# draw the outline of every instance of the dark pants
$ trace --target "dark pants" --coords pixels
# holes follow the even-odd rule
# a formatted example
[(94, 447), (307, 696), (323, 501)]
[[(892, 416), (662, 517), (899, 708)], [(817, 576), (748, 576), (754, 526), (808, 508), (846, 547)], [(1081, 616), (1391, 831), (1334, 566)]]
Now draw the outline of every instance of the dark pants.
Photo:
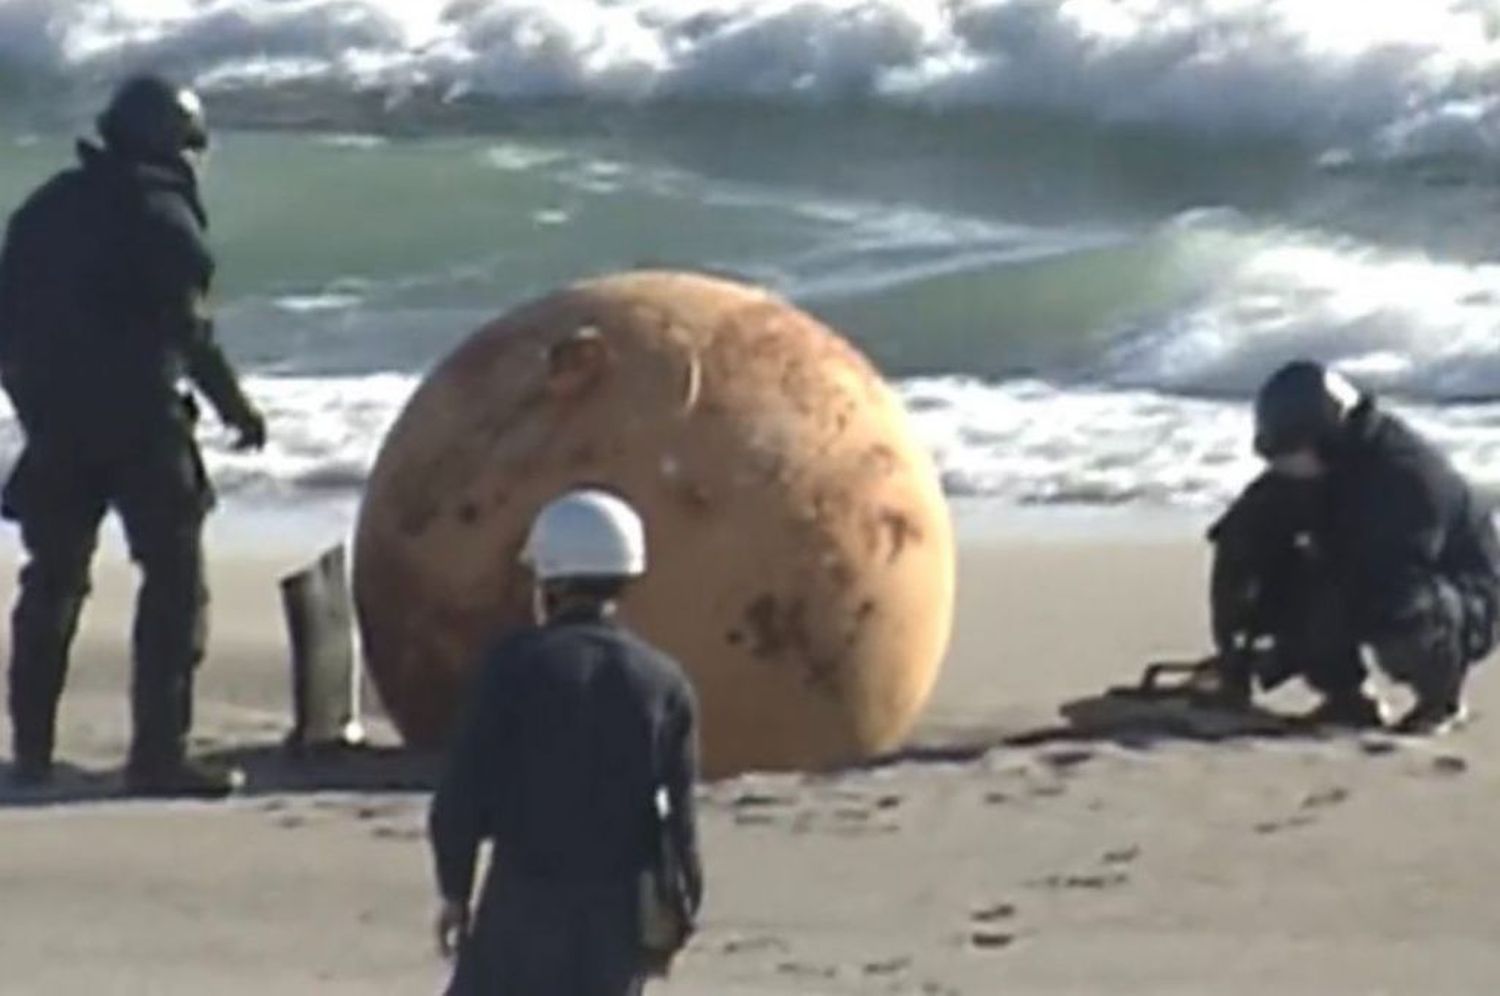
[(133, 636), (134, 670), (131, 695), (134, 733), (130, 762), (137, 769), (172, 764), (182, 757), (191, 720), (193, 674), (205, 649), (207, 592), (203, 573), (202, 526), (211, 498), (195, 444), (186, 438), (156, 442), (117, 458), (88, 453), (83, 447), (32, 445), (24, 452), (5, 491), (5, 512), (19, 523), (29, 561), (21, 573), (19, 597), (13, 613), (9, 700), (16, 758), (47, 760), (52, 756), (57, 711), (82, 606), (89, 592), (90, 566), (103, 517), (112, 508), (120, 514), (132, 559), (142, 571)]
[(492, 874), (486, 885), (470, 938), (461, 952), (447, 996), (639, 996), (644, 990), (644, 973), (639, 952), (634, 883), (542, 882), (512, 875)]
[(1330, 697), (1358, 691), (1367, 676), (1361, 648), (1369, 646), (1379, 667), (1392, 679), (1408, 686), (1423, 700), (1457, 702), (1469, 665), (1487, 654), (1494, 645), (1494, 621), (1489, 607), (1460, 583), (1434, 574), (1415, 582), (1397, 618), (1369, 633), (1357, 625), (1345, 590), (1333, 575), (1305, 564), (1270, 586), (1266, 615), (1275, 645), (1273, 672), (1277, 677), (1302, 676), (1313, 688)]

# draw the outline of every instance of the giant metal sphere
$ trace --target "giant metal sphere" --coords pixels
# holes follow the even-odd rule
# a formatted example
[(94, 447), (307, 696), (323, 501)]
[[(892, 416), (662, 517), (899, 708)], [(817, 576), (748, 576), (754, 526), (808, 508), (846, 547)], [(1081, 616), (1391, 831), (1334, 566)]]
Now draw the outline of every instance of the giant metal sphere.
[(643, 271), (582, 283), (520, 308), (474, 334), (426, 379), (391, 430), (374, 469), (358, 523), (354, 585), (366, 660), (385, 706), (409, 744), (440, 744), (487, 645), (508, 629), (530, 622), (532, 582), (517, 557), (533, 517), (546, 502), (580, 483), (606, 486), (629, 498), (647, 523), (651, 568), (623, 602), (626, 622), (682, 662), (700, 695), (705, 773), (715, 777), (753, 769), (815, 769), (856, 761), (899, 746), (932, 689), (950, 635), (955, 579), (952, 529), (934, 466), (914, 440), (901, 405), (870, 364), (845, 341), (799, 310), (761, 290), (700, 275)]

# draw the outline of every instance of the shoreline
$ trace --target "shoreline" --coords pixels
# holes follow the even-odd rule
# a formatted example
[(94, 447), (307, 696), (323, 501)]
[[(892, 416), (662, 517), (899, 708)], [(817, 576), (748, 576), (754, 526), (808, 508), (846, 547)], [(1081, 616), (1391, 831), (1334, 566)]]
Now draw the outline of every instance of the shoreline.
[[(950, 498), (948, 502), (958, 550), (1017, 542), (1049, 544), (1140, 543), (1153, 545), (1201, 541), (1217, 512), (1212, 509), (1142, 505), (1019, 505), (996, 499)], [(274, 503), (225, 500), (209, 518), (205, 532), (205, 547), (211, 564), (215, 558), (286, 563), (291, 570), (309, 563), (331, 546), (347, 542), (352, 552), (354, 527), (358, 516), (358, 498), (341, 496), (294, 503)], [(125, 544), (116, 517), (108, 517), (101, 531), (98, 564), (125, 562)], [(0, 524), (0, 550), (18, 559), (21, 549), (18, 532), (12, 522)]]
[[(1059, 542), (1166, 542), (1201, 539), (1219, 510), (1213, 508), (1151, 505), (1018, 505), (1002, 499), (950, 497), (948, 502), (958, 547), (1016, 541)], [(342, 541), (351, 541), (360, 499), (351, 495), (292, 503), (225, 500), (210, 518), (205, 536), (211, 552), (216, 549), (229, 556), (322, 549)], [(106, 526), (105, 549), (117, 553), (122, 549), (117, 526)], [(16, 541), (13, 528), (5, 532), (12, 544)]]

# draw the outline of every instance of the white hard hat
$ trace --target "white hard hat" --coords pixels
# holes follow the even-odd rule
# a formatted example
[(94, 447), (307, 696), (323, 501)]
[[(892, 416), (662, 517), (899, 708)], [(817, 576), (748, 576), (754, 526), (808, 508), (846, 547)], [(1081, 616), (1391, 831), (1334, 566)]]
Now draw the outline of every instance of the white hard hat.
[(545, 506), (535, 519), (521, 559), (542, 581), (586, 577), (640, 577), (646, 571), (646, 550), (644, 526), (638, 513), (621, 498), (599, 489), (582, 489), (567, 493)]

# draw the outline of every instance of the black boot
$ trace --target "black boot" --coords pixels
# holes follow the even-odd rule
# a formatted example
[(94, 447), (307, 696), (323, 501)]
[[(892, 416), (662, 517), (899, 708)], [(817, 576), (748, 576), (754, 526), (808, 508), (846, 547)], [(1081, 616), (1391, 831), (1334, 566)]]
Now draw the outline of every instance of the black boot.
[[(1394, 728), (1398, 733), (1421, 736), (1441, 735), (1461, 725), (1468, 718), (1462, 695), (1468, 668), (1461, 636), (1462, 626), (1461, 610), (1455, 607), (1458, 597), (1450, 594), (1439, 604), (1447, 606), (1447, 612), (1435, 613), (1427, 626), (1377, 644), (1376, 653), (1383, 668), (1395, 679), (1407, 685), (1413, 690), (1416, 702)], [(1438, 588), (1439, 596), (1450, 591), (1446, 588)]]
[(17, 787), (35, 787), (48, 783), (52, 777), (57, 715), (68, 666), (68, 656), (87, 589), (87, 582), (57, 567), (48, 572), (41, 564), (30, 564), (22, 576), (22, 594), (12, 617), (12, 657), (8, 676), (13, 765), (8, 779)]
[(1418, 700), (1395, 726), (1395, 731), (1404, 735), (1419, 736), (1440, 736), (1459, 728), (1467, 722), (1468, 711), (1460, 696), (1454, 695), (1441, 695), (1423, 696), (1419, 695)]
[(18, 787), (36, 787), (50, 782), (53, 772), (56, 707), (56, 700), (23, 704), (23, 700), (12, 694), (12, 752), (13, 762), (9, 777), (12, 784)]
[(49, 783), (53, 775), (53, 740), (51, 723), (39, 723), (34, 716), (29, 720), (13, 714), (12, 718), (13, 734), (13, 761), (9, 776), (12, 785), (24, 788), (36, 787)]
[(190, 727), (193, 683), (191, 670), (184, 669), (166, 675), (138, 674), (133, 694), (136, 732), (125, 776), (127, 792), (145, 797), (219, 799), (230, 795), (243, 781), (243, 774), (232, 767), (188, 760), (186, 756), (187, 731)]
[(125, 771), (125, 788), (130, 794), (148, 798), (186, 798), (215, 800), (227, 797), (243, 784), (243, 773), (232, 767), (182, 759), (154, 762), (132, 761)]
[(38, 757), (20, 756), (14, 761), (9, 774), (9, 781), (13, 787), (26, 789), (46, 786), (51, 783), (54, 773), (54, 766), (50, 757)]
[(1379, 699), (1369, 695), (1361, 687), (1327, 694), (1321, 703), (1303, 717), (1304, 722), (1317, 726), (1327, 726), (1358, 730), (1381, 729), (1385, 721), (1383, 706)]

